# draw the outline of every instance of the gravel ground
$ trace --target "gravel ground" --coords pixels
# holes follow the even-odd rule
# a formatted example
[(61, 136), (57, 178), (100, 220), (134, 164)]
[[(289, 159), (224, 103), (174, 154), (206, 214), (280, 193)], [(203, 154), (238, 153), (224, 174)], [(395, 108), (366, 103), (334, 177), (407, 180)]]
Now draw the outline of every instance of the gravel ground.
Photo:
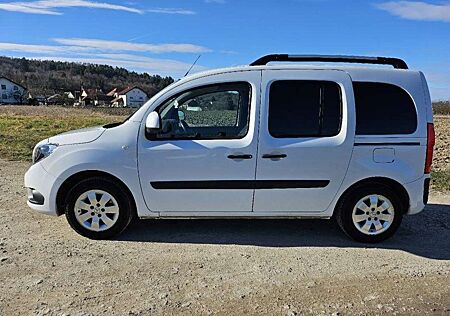
[(332, 221), (304, 220), (173, 220), (139, 221), (115, 241), (93, 241), (80, 237), (69, 228), (64, 217), (54, 218), (35, 213), (26, 207), (22, 179), (28, 163), (0, 161), (0, 309), (0, 315), (158, 315), (163, 314), (204, 315), (246, 314), (265, 315), (359, 315), (393, 314), (414, 315), (432, 314), (450, 315), (450, 196), (433, 195), (429, 206), (421, 214), (405, 218), (401, 228), (393, 238), (376, 246), (355, 243), (344, 236)]

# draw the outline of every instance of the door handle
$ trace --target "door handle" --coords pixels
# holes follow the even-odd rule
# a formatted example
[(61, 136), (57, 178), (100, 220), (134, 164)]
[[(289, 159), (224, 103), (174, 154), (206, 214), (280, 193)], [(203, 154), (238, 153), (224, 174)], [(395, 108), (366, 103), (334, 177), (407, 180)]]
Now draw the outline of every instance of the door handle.
[(282, 159), (287, 157), (287, 155), (285, 154), (265, 154), (261, 157), (264, 159)]
[(252, 159), (253, 157), (252, 155), (248, 154), (243, 154), (241, 155), (228, 155), (228, 158), (231, 159), (237, 159), (235, 160), (244, 159)]

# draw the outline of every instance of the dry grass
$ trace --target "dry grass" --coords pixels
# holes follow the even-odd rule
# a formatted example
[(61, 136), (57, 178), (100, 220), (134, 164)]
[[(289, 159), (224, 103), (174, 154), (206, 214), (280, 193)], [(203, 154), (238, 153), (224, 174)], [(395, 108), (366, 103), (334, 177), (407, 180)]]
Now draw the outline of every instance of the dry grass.
[[(12, 160), (30, 160), (32, 149), (37, 142), (43, 139), (69, 130), (121, 121), (132, 112), (127, 109), (113, 109), (109, 108), (97, 109), (84, 109), (74, 108), (52, 107), (8, 106), (0, 106), (0, 157)], [(450, 191), (450, 116), (437, 115), (435, 118), (436, 139), (436, 145), (434, 153), (433, 168), (433, 189), (440, 191)]]

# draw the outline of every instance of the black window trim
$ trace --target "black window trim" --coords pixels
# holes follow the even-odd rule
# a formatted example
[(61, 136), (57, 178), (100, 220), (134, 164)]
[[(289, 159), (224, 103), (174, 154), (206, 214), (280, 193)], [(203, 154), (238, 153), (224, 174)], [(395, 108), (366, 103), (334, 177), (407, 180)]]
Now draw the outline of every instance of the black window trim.
[[(418, 108), (414, 98), (408, 90), (397, 84), (391, 82), (381, 81), (354, 80), (356, 81), (352, 81), (353, 92), (354, 96), (355, 108), (355, 136), (360, 137), (384, 137), (389, 136), (404, 137), (413, 135), (418, 132), (419, 124), (419, 117)], [(357, 106), (355, 90), (354, 83), (358, 83), (381, 84), (390, 85), (400, 89), (406, 93), (414, 106), (414, 111), (416, 119), (416, 125), (414, 130), (410, 133), (398, 133), (376, 134), (357, 134), (357, 128), (356, 124), (357, 120), (357, 109), (356, 111)]]
[[(341, 85), (337, 82), (332, 80), (326, 80), (304, 79), (280, 79), (278, 80), (273, 80), (267, 88), (269, 98), (268, 96), (266, 103), (267, 105), (267, 128), (270, 136), (276, 139), (293, 138), (291, 139), (298, 138), (327, 138), (334, 137), (340, 134), (342, 130), (343, 112), (343, 96), (342, 89)], [(325, 135), (300, 135), (302, 136), (287, 134), (280, 136), (274, 135), (270, 130), (270, 126), (269, 122), (270, 118), (270, 93), (272, 84), (281, 81), (308, 81), (327, 82), (336, 84), (338, 86), (340, 107), (340, 118), (338, 130), (335, 134)], [(322, 132), (323, 122), (323, 101), (321, 96), (320, 112), (319, 116), (320, 124), (320, 132)]]
[[(153, 111), (159, 111), (162, 106), (166, 104), (170, 100), (176, 98), (183, 94), (193, 90), (200, 89), (207, 89), (207, 88), (221, 85), (225, 85), (246, 84), (248, 87), (248, 100), (247, 123), (246, 121), (247, 128), (245, 133), (241, 136), (224, 136), (208, 138), (198, 137), (173, 137), (157, 138), (156, 134), (148, 135), (146, 132), (145, 135), (146, 139), (150, 141), (174, 141), (191, 140), (189, 141), (198, 140), (237, 140), (245, 138), (248, 135), (250, 127), (250, 119), (251, 109), (252, 95), (253, 91), (251, 82), (245, 81), (224, 81), (210, 84), (206, 84), (193, 87), (179, 92), (163, 100)], [(162, 126), (161, 118), (160, 120), (160, 126)]]

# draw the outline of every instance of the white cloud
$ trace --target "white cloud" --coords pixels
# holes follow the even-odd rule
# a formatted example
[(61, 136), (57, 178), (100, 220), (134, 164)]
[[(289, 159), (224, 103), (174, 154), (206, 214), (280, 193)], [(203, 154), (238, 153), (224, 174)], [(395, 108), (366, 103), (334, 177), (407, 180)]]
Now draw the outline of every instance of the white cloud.
[(29, 53), (45, 53), (43, 54), (52, 53), (76, 53), (83, 52), (92, 51), (92, 48), (81, 47), (73, 46), (65, 46), (43, 45), (25, 44), (7, 43), (0, 43), (0, 51), (9, 51)]
[(155, 53), (199, 53), (210, 52), (211, 50), (205, 47), (191, 44), (150, 44), (126, 42), (95, 39), (75, 38), (55, 38), (54, 41), (63, 45), (78, 46), (94, 49), (124, 51), (146, 52)]
[(40, 8), (27, 6), (22, 3), (18, 2), (19, 3), (0, 3), (0, 10), (5, 10), (7, 11), (18, 12), (36, 14), (57, 15), (62, 15), (59, 12), (50, 10), (46, 8)]
[(8, 11), (35, 14), (57, 15), (61, 15), (63, 14), (55, 9), (62, 8), (78, 7), (87, 8), (92, 8), (114, 10), (142, 14), (147, 12), (151, 13), (170, 14), (187, 15), (197, 14), (194, 11), (180, 8), (163, 8), (139, 9), (134, 7), (134, 4), (130, 3), (126, 3), (126, 5), (119, 5), (105, 2), (101, 2), (86, 0), (41, 0), (39, 1), (33, 1), (27, 2), (23, 1), (0, 3), (0, 10), (4, 10)]
[(38, 14), (61, 15), (62, 13), (54, 9), (61, 8), (77, 7), (92, 8), (105, 9), (123, 11), (134, 13), (145, 13), (142, 10), (132, 7), (122, 5), (118, 5), (104, 2), (100, 2), (84, 0), (45, 0), (47, 1), (16, 2), (0, 3), (0, 10), (12, 11), (17, 12)]
[(178, 8), (154, 8), (152, 9), (147, 9), (146, 12), (153, 13), (171, 14), (188, 15), (193, 15), (197, 12), (190, 10)]
[(390, 1), (375, 5), (380, 9), (384, 10), (396, 16), (406, 19), (414, 20), (433, 21), (437, 21), (450, 22), (450, 3), (446, 4), (432, 4), (424, 2), (412, 1)]

